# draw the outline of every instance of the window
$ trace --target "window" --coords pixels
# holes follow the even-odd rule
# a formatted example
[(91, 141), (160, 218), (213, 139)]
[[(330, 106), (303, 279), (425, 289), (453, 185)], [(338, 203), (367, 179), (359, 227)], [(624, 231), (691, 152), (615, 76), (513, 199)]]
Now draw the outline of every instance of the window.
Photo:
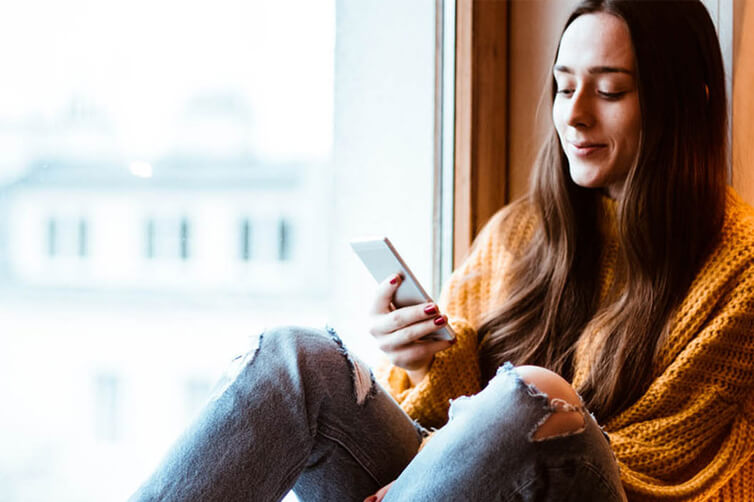
[(97, 440), (111, 442), (115, 441), (119, 439), (120, 431), (119, 421), (121, 416), (120, 403), (120, 384), (117, 375), (109, 373), (100, 373), (95, 375), (94, 382), (95, 435)]
[(180, 235), (179, 239), (180, 247), (180, 255), (181, 259), (185, 261), (189, 258), (190, 244), (190, 228), (188, 220), (185, 218), (183, 218), (180, 223)]
[(149, 219), (146, 223), (145, 228), (145, 255), (147, 259), (151, 259), (155, 258), (156, 254), (155, 247), (156, 233), (155, 222), (153, 219)]
[(78, 253), (79, 257), (83, 258), (87, 257), (88, 253), (88, 226), (86, 220), (80, 219), (78, 225)]
[(148, 219), (144, 225), (144, 241), (145, 257), (149, 260), (157, 259), (162, 260), (189, 260), (191, 246), (190, 223), (188, 218), (154, 217)]
[(291, 228), (289, 223), (285, 219), (281, 219), (278, 228), (278, 259), (281, 261), (287, 261), (290, 259), (291, 249)]
[(58, 246), (57, 242), (58, 236), (57, 223), (55, 219), (52, 218), (48, 220), (47, 229), (47, 240), (48, 244), (47, 246), (48, 252), (50, 257), (54, 257), (58, 252)]
[(253, 257), (253, 242), (252, 225), (251, 220), (247, 218), (242, 220), (240, 227), (240, 258), (244, 261), (250, 261)]
[(425, 287), (432, 288), (435, 184), (435, 100), (436, 4), (435, 0), (363, 2), (340, 0), (219, 0), (215, 2), (33, 0), (15, 4), (0, 15), (0, 63), (4, 74), (0, 105), (0, 314), (0, 388), (5, 412), (0, 414), (0, 500), (9, 501), (76, 500), (80, 502), (127, 499), (193, 417), (230, 361), (263, 328), (282, 324), (331, 325), (360, 358), (375, 364), (379, 356), (374, 341), (365, 333), (375, 282), (347, 245), (351, 238), (388, 234)]
[(47, 253), (50, 258), (86, 258), (88, 253), (88, 228), (86, 220), (69, 217), (51, 217), (47, 220), (46, 245)]

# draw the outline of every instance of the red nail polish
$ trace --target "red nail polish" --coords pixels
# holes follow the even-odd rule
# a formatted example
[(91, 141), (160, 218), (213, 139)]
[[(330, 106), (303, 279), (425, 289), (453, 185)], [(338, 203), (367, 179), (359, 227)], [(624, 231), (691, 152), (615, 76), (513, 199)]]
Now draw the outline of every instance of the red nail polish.
[(437, 313), (437, 308), (433, 305), (429, 305), (431, 306), (427, 306), (424, 310), (424, 313), (428, 315), (433, 315)]
[(438, 326), (444, 325), (446, 323), (446, 319), (443, 317), (439, 317), (434, 320), (434, 324)]
[(395, 285), (398, 281), (398, 276), (394, 276), (390, 281), (390, 284)]
[(377, 499), (376, 495), (372, 495), (364, 500), (364, 502), (375, 502)]

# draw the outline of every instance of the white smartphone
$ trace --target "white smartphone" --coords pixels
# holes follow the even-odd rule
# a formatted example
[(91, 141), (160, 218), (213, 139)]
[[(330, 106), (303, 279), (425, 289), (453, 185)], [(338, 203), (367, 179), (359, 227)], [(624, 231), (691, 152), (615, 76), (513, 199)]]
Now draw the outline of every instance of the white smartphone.
[[(433, 302), (432, 298), (428, 295), (387, 237), (379, 238), (360, 239), (351, 241), (351, 246), (377, 282), (381, 282), (393, 274), (400, 274), (402, 282), (396, 291), (392, 301), (394, 306), (398, 308), (428, 302)], [(443, 340), (452, 340), (456, 337), (451, 327), (446, 325), (422, 339)]]

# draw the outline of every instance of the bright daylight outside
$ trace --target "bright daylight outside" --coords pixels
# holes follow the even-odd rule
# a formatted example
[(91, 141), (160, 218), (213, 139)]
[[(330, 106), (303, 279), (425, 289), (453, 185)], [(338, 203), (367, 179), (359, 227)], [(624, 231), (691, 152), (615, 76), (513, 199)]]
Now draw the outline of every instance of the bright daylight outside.
[(101, 502), (125, 500), (155, 467), (172, 442), (200, 410), (226, 366), (267, 327), (292, 324), (335, 327), (351, 350), (373, 365), (380, 359), (365, 317), (376, 284), (347, 245), (352, 238), (387, 234), (427, 288), (431, 288), (435, 31), (435, 1), (293, 0), (29, 0), (6, 5), (0, 20), (0, 304), (0, 500), (6, 502)]

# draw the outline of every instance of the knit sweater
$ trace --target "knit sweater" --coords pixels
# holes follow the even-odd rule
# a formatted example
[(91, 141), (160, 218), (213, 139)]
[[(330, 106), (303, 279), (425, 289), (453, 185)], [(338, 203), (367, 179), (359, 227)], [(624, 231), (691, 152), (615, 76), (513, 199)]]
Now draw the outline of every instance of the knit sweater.
[[(754, 501), (754, 294), (754, 210), (729, 189), (721, 238), (694, 278), (686, 296), (671, 318), (668, 335), (654, 360), (653, 379), (645, 393), (631, 406), (602, 424), (610, 438), (629, 500)], [(537, 219), (530, 206), (520, 202), (499, 211), (482, 230), (465, 262), (454, 272), (443, 290), (440, 305), (459, 337), (453, 346), (436, 354), (427, 376), (414, 387), (404, 370), (389, 365), (377, 376), (410, 416), (429, 428), (441, 427), (447, 420), (449, 400), (481, 391), (476, 328), (484, 315), (496, 307), (504, 289), (511, 264), (520, 254), (537, 227)], [(607, 217), (600, 274), (601, 291), (607, 291), (614, 276), (618, 252), (614, 205), (606, 197), (603, 203)], [(596, 334), (584, 330), (574, 357), (573, 387), (578, 387), (588, 373), (587, 360), (599, 341)], [(609, 301), (603, 293), (602, 303)]]

